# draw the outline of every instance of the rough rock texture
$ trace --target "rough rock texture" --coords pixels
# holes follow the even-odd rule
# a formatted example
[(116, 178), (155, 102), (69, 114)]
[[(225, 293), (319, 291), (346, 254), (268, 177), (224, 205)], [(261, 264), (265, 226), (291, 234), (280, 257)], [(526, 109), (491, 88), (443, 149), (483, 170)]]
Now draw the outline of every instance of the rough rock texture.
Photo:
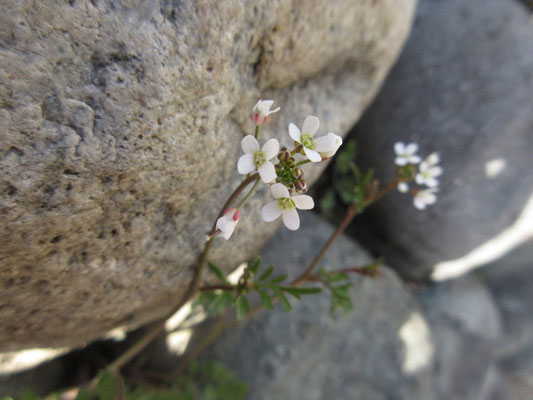
[[(236, 162), (241, 136), (252, 129), (246, 115), (259, 96), (276, 99), (282, 110), (265, 129), (288, 144), (287, 125), (291, 121), (301, 124), (305, 116), (312, 113), (320, 117), (329, 130), (345, 134), (375, 94), (383, 78), (397, 56), (409, 30), (415, 0), (350, 1), (251, 1), (221, 0), (144, 2), (64, 1), (9, 1), (0, 4), (0, 287), (0, 349), (11, 349), (42, 345), (77, 345), (95, 338), (117, 325), (136, 326), (166, 313), (171, 299), (177, 297), (189, 283), (192, 266), (223, 200), (237, 184)], [(263, 225), (257, 230), (258, 211), (268, 193), (264, 188), (257, 200), (251, 201), (231, 245), (241, 253), (215, 251), (222, 266), (252, 255), (275, 229), (277, 224)], [(311, 182), (319, 169), (308, 175)]]
[[(378, 176), (386, 180), (393, 170), (393, 145), (395, 141), (414, 141), (421, 144), (422, 155), (438, 149), (445, 172), (437, 205), (421, 213), (413, 207), (410, 196), (398, 194), (389, 197), (371, 209), (365, 227), (373, 231), (375, 239), (374, 248), (387, 255), (393, 266), (409, 277), (426, 278), (437, 264), (461, 258), (515, 224), (533, 191), (533, 171), (532, 167), (533, 139), (533, 29), (530, 16), (523, 6), (513, 1), (485, 0), (464, 1), (458, 0), (422, 0), (418, 9), (412, 33), (403, 53), (376, 100), (357, 126), (354, 134), (362, 149), (361, 160), (364, 165), (376, 167)], [(522, 232), (515, 231), (511, 244), (518, 243), (532, 233), (533, 223), (523, 221)], [(447, 265), (434, 275), (443, 278), (455, 272), (451, 266)], [(368, 244), (361, 235), (362, 244)]]
[(494, 297), (499, 310), (502, 315), (503, 337), (494, 353), (498, 359), (498, 365), (505, 380), (504, 393), (501, 398), (517, 400), (525, 400), (530, 398), (533, 391), (533, 316), (531, 312), (533, 308), (533, 294), (531, 290), (533, 283), (533, 242), (532, 240), (514, 251), (503, 259), (493, 263), (482, 270), (480, 274)]
[[(235, 370), (250, 386), (250, 399), (399, 399), (420, 400), (441, 399), (451, 400), (498, 399), (502, 385), (493, 350), (500, 339), (502, 330), (499, 312), (490, 293), (478, 280), (469, 277), (423, 288), (414, 296), (394, 273), (385, 267), (383, 277), (362, 280), (352, 289), (354, 310), (332, 319), (328, 317), (329, 297), (325, 294), (307, 297), (301, 301), (293, 301), (293, 311), (286, 313), (280, 306), (273, 312), (263, 312), (223, 337), (209, 351), (206, 358), (215, 357)], [(265, 263), (273, 263), (278, 268), (288, 264), (287, 271), (294, 275), (301, 271), (332, 232), (332, 227), (316, 216), (306, 214), (302, 219), (302, 234), (308, 239), (303, 242), (290, 232), (280, 231), (267, 243), (262, 254)], [(328, 254), (322, 265), (332, 268), (365, 264), (370, 258), (360, 246), (342, 236)]]

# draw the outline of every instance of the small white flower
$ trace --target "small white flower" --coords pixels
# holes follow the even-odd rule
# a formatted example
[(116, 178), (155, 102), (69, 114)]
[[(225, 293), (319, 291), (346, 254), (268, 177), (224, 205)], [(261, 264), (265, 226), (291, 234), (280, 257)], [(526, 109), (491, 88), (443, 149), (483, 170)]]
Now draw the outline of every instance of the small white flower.
[(420, 210), (424, 210), (427, 205), (431, 205), (435, 203), (438, 197), (434, 194), (439, 190), (436, 188), (428, 188), (430, 189), (421, 190), (414, 196), (413, 201), (415, 207)]
[(244, 175), (256, 170), (257, 170), (263, 182), (268, 183), (272, 181), (277, 177), (274, 166), (269, 160), (275, 157), (279, 150), (279, 142), (273, 138), (268, 140), (260, 150), (258, 141), (251, 135), (246, 135), (241, 142), (241, 146), (245, 154), (240, 157), (238, 161), (238, 172)]
[(314, 116), (307, 116), (304, 121), (302, 128), (302, 133), (295, 124), (291, 123), (289, 125), (289, 134), (293, 140), (301, 144), (302, 144), (305, 153), (309, 160), (313, 162), (321, 162), (322, 158), (319, 153), (320, 152), (326, 153), (332, 151), (336, 145), (336, 139), (334, 134), (328, 135), (315, 139), (313, 139), (314, 134), (319, 130), (319, 119)]
[(276, 200), (269, 202), (260, 210), (264, 221), (269, 222), (273, 221), (281, 215), (285, 226), (290, 230), (297, 230), (300, 224), (299, 217), (296, 209), (308, 210), (314, 208), (314, 201), (309, 195), (301, 195), (291, 196), (287, 188), (282, 183), (276, 183), (271, 186), (272, 194)]
[(422, 160), (419, 156), (415, 154), (418, 150), (418, 145), (415, 143), (411, 143), (406, 145), (402, 142), (397, 142), (394, 146), (394, 150), (396, 154), (395, 164), (400, 166), (404, 166), (408, 164), (417, 164)]
[(260, 125), (264, 124), (267, 120), (268, 116), (273, 113), (277, 112), (281, 109), (279, 107), (271, 111), (270, 108), (274, 102), (273, 100), (259, 100), (253, 108), (250, 114), (250, 118), (256, 125)]
[(437, 165), (440, 160), (438, 153), (431, 153), (425, 160), (421, 162), (419, 168), (419, 172), (415, 178), (416, 182), (420, 185), (425, 185), (428, 187), (433, 188), (438, 187), (439, 183), (436, 178), (441, 175), (443, 171), (442, 167)]
[(403, 193), (407, 193), (409, 191), (409, 187), (408, 183), (404, 182), (400, 182), (397, 184), (397, 188), (399, 192)]
[(330, 150), (326, 152), (320, 152), (320, 154), (323, 159), (326, 159), (334, 156), (339, 148), (343, 143), (343, 141), (341, 137), (331, 132), (326, 136), (331, 136), (333, 137), (335, 141), (334, 143), (334, 147)]
[(236, 226), (239, 221), (240, 216), (240, 212), (238, 209), (230, 208), (224, 212), (224, 215), (217, 220), (216, 225), (216, 231), (219, 231), (226, 240), (230, 238), (233, 233)]

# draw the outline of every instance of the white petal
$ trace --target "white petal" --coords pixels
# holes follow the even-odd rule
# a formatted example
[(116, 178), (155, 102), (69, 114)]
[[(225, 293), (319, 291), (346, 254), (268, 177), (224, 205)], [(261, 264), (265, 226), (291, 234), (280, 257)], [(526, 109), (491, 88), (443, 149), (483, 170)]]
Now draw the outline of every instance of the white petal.
[(419, 198), (417, 198), (416, 195), (413, 199), (413, 203), (416, 208), (420, 210), (424, 210), (426, 207), (426, 203), (422, 200)]
[(227, 240), (230, 238), (233, 233), (236, 226), (239, 220), (235, 221), (233, 219), (233, 213), (230, 214), (222, 217), (217, 220), (216, 228), (220, 230), (222, 232), (222, 236)]
[(314, 202), (311, 196), (307, 195), (298, 195), (291, 197), (295, 204), (296, 208), (306, 210), (312, 209), (314, 206)]
[(430, 188), (436, 188), (439, 186), (439, 182), (437, 179), (433, 178), (427, 178), (425, 181), (425, 185)]
[(261, 212), (262, 217), (264, 221), (269, 222), (273, 221), (279, 217), (282, 213), (282, 211), (280, 208), (277, 200), (275, 200), (268, 203), (264, 206), (262, 207)]
[(278, 112), (280, 109), (280, 107), (277, 107), (277, 108), (268, 112), (268, 115)]
[(275, 170), (274, 166), (270, 161), (266, 161), (265, 163), (258, 168), (258, 172), (263, 182), (268, 183), (269, 183), (276, 179), (277, 176)]
[(271, 138), (273, 139), (270, 139), (263, 145), (262, 150), (265, 154), (266, 160), (269, 160), (276, 156), (279, 150), (280, 145), (277, 139)]
[(280, 183), (276, 183), (271, 186), (271, 190), (273, 197), (277, 199), (282, 198), (286, 198), (290, 197), (287, 187)]
[(430, 174), (434, 177), (436, 177), (442, 175), (443, 170), (442, 167), (438, 166), (435, 166), (430, 169)]
[(319, 127), (319, 119), (315, 116), (307, 116), (304, 121), (302, 129), (302, 133), (305, 135), (310, 135), (311, 137), (318, 131)]
[(315, 149), (316, 151), (321, 152), (326, 152), (330, 151), (334, 149), (336, 145), (336, 139), (334, 136), (326, 135), (328, 136), (324, 136), (314, 139), (315, 145), (316, 143)]
[(405, 182), (399, 182), (397, 186), (398, 191), (402, 193), (407, 193), (409, 190), (409, 185)]
[(429, 165), (435, 165), (439, 163), (440, 161), (440, 157), (439, 153), (435, 152), (431, 154), (425, 159), (425, 162)]
[(295, 124), (291, 123), (289, 125), (289, 134), (292, 139), (297, 142), (300, 142), (301, 137), (301, 133), (299, 129)]
[(405, 152), (409, 154), (410, 155), (412, 155), (418, 151), (418, 144), (414, 143), (409, 143), (405, 149)]
[(400, 155), (405, 153), (405, 144), (402, 142), (396, 142), (394, 146), (394, 150), (397, 155)]
[(273, 105), (274, 101), (272, 100), (263, 100), (265, 101), (261, 101), (261, 102), (258, 106), (258, 108), (262, 114), (267, 115), (271, 106)]
[(432, 193), (428, 193), (426, 198), (424, 199), (426, 204), (431, 205), (437, 202), (437, 197), (436, 195)]
[(310, 160), (313, 162), (321, 162), (322, 160), (321, 156), (320, 155), (317, 151), (309, 149), (304, 147), (304, 151), (309, 160)]
[(408, 163), (406, 159), (402, 157), (399, 157), (395, 158), (395, 164), (399, 166), (404, 166)]
[(424, 184), (425, 180), (424, 176), (420, 173), (416, 175), (415, 180), (417, 184), (422, 185)]
[(248, 154), (252, 154), (258, 150), (260, 149), (259, 144), (255, 137), (251, 135), (246, 135), (241, 141), (241, 145), (243, 152)]
[(254, 170), (255, 170), (255, 166), (254, 159), (252, 154), (244, 154), (239, 158), (238, 163), (238, 172), (241, 174), (247, 174)]
[(295, 208), (290, 210), (284, 210), (282, 214), (283, 223), (284, 223), (286, 227), (290, 230), (296, 230), (299, 228), (300, 222), (298, 214)]
[(408, 159), (409, 163), (413, 164), (417, 164), (421, 161), (421, 157), (420, 157), (416, 155), (411, 155), (407, 157), (409, 158)]

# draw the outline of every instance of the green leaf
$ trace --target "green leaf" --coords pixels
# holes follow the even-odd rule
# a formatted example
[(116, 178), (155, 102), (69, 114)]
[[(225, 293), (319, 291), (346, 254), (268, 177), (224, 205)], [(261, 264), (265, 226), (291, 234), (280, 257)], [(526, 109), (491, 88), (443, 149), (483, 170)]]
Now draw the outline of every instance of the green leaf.
[(320, 210), (325, 214), (329, 214), (334, 208), (336, 204), (335, 199), (335, 192), (331, 189), (326, 191), (325, 195), (321, 198), (320, 203)]
[(275, 285), (271, 283), (269, 286), (274, 293), (279, 299), (282, 304), (283, 308), (288, 312), (291, 311), (292, 308), (288, 300), (280, 289)]
[(297, 295), (301, 295), (314, 294), (321, 293), (322, 289), (317, 287), (303, 287), (281, 286), (278, 288), (285, 292), (289, 293), (295, 296)]
[(269, 278), (273, 271), (274, 271), (274, 268), (271, 264), (261, 275), (259, 278), (259, 281), (264, 281)]
[(338, 272), (327, 273), (325, 279), (329, 282), (337, 282), (341, 281), (349, 279), (348, 278), (348, 273)]
[(111, 374), (107, 372), (103, 372), (99, 374), (99, 380), (98, 384), (96, 388), (96, 393), (98, 394), (99, 400), (115, 400), (117, 396), (117, 382), (115, 377)]
[(237, 298), (236, 307), (237, 305), (237, 319), (239, 320), (243, 318), (249, 312), (250, 308), (249, 302), (247, 300), (245, 296), (242, 295)]
[(23, 400), (39, 400), (39, 397), (35, 394), (29, 389), (25, 389), (21, 395), (20, 399)]
[(220, 268), (214, 264), (210, 262), (207, 262), (207, 263), (209, 269), (221, 282), (226, 284), (227, 282), (226, 278), (224, 274)]
[(264, 289), (256, 288), (264, 304), (267, 309), (272, 310), (274, 309), (272, 302), (269, 295), (268, 294)]
[(277, 284), (287, 279), (288, 275), (281, 275), (271, 280), (270, 283)]
[(257, 274), (257, 272), (260, 266), (261, 262), (261, 258), (258, 255), (252, 262), (249, 267), (249, 270), (255, 274), (253, 275)]

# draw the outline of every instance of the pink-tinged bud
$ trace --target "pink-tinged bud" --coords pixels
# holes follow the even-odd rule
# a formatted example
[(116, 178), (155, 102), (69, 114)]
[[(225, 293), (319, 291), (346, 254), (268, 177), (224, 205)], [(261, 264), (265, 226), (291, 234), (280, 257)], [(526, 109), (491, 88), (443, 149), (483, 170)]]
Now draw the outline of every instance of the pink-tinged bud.
[(274, 102), (273, 100), (259, 100), (253, 108), (249, 118), (258, 126), (266, 123), (268, 116), (273, 113), (279, 111), (279, 107), (271, 111), (270, 108)]
[(233, 221), (238, 221), (240, 217), (241, 212), (239, 211), (241, 210), (236, 210), (234, 214), (233, 215)]
[(228, 208), (230, 209), (226, 209), (223, 213), (224, 216), (234, 211), (236, 209), (234, 208)]

